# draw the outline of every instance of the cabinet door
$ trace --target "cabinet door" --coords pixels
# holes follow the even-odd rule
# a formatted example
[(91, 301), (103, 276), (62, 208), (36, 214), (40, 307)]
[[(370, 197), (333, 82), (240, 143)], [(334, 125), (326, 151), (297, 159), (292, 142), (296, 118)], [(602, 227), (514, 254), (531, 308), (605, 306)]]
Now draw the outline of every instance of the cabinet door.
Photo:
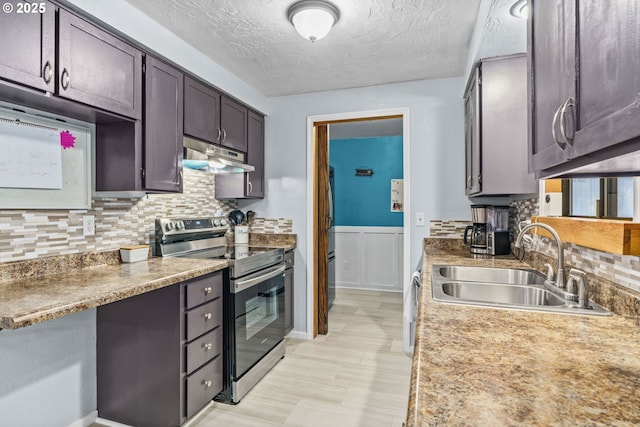
[[(566, 156), (565, 151), (569, 146), (561, 139), (560, 114), (563, 104), (571, 98), (576, 99), (575, 88), (575, 0), (530, 0), (529, 40), (530, 64), (529, 70), (531, 87), (530, 100), (530, 124), (531, 128), (529, 145), (530, 167), (536, 172), (563, 162)], [(569, 107), (567, 114), (572, 113)]]
[(183, 74), (174, 68), (152, 57), (147, 56), (145, 71), (144, 148), (144, 161), (145, 173), (144, 184), (146, 190), (169, 192), (182, 192), (183, 118)]
[(112, 112), (136, 119), (141, 119), (142, 83), (142, 55), (140, 51), (91, 24), (64, 10), (59, 11), (59, 36), (58, 95)]
[(220, 143), (226, 147), (243, 152), (247, 152), (247, 118), (248, 112), (247, 108), (236, 102), (223, 96), (221, 102), (221, 117), (220, 121), (223, 134)]
[(248, 136), (247, 159), (247, 163), (255, 167), (255, 171), (246, 173), (246, 193), (247, 197), (253, 197), (260, 198), (264, 197), (264, 117), (249, 110), (248, 117)]
[(212, 143), (217, 143), (220, 138), (220, 94), (216, 92), (211, 88), (188, 77), (184, 78), (184, 133), (195, 138)]
[(579, 22), (578, 30), (579, 62), (579, 95), (577, 115), (577, 130), (570, 157), (575, 158), (640, 136), (640, 114), (638, 108), (640, 96), (640, 17), (640, 3), (636, 0), (617, 0), (615, 1), (580, 1), (578, 10)]
[[(53, 92), (55, 88), (55, 6), (47, 1), (33, 4), (15, 0), (2, 2), (6, 5), (10, 5), (14, 8), (12, 13), (0, 13), (0, 77), (38, 89)], [(18, 7), (33, 7), (38, 8), (38, 13), (18, 13)]]
[(479, 78), (480, 68), (477, 67), (467, 89), (465, 96), (465, 176), (465, 194), (475, 194), (481, 191), (481, 178), (480, 173), (481, 169), (480, 148), (480, 140), (479, 99), (478, 93), (479, 89)]

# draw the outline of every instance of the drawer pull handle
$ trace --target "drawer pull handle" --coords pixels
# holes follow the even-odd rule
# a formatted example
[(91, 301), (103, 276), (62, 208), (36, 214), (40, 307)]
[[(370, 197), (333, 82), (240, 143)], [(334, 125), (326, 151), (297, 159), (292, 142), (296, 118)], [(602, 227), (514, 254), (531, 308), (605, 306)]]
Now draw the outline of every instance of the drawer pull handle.
[(204, 288), (204, 293), (206, 294), (210, 294), (212, 292), (212, 288), (211, 287), (208, 287)]
[(207, 380), (203, 381), (205, 387), (207, 388), (211, 387), (212, 383), (212, 381), (210, 380)]
[(53, 75), (53, 70), (50, 61), (46, 61), (46, 62), (43, 69), (43, 78), (45, 82), (47, 84), (51, 82)]
[(65, 67), (61, 75), (61, 87), (65, 90), (69, 89), (70, 79), (69, 73)]
[(204, 345), (205, 350), (211, 350), (212, 348), (212, 343), (208, 343)]
[(204, 316), (204, 317), (206, 320), (210, 320), (212, 318), (212, 314), (210, 313), (206, 313)]

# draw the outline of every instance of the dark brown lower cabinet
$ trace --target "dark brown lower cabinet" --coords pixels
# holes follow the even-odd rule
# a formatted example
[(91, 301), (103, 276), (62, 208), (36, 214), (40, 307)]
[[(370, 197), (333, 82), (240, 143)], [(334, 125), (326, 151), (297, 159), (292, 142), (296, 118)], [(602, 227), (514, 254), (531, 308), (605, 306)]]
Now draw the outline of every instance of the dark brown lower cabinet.
[(217, 395), (223, 388), (222, 321), (222, 271), (99, 307), (97, 311), (97, 349), (98, 415), (102, 418), (134, 426), (178, 426), (194, 415)]

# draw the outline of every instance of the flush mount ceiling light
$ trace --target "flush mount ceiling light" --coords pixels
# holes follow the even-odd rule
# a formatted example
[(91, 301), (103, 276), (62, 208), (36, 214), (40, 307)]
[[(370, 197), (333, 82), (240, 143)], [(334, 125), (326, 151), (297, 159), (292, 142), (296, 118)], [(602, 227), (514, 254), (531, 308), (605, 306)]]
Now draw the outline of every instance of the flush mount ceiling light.
[(292, 5), (287, 12), (288, 19), (296, 29), (301, 36), (313, 42), (321, 39), (326, 36), (332, 27), (339, 19), (339, 11), (337, 7), (330, 3), (322, 0), (302, 0)]
[(528, 4), (527, 0), (519, 0), (514, 3), (510, 9), (510, 14), (515, 17), (518, 18), (527, 19), (529, 10)]

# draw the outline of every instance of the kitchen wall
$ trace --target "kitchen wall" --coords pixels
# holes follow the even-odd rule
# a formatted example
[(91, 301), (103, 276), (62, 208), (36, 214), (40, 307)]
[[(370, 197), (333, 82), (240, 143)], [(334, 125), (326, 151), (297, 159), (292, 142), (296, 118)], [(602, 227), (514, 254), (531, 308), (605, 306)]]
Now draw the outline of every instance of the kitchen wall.
[[(214, 175), (184, 168), (184, 193), (177, 194), (148, 195), (140, 199), (122, 198), (93, 199), (89, 210), (0, 210), (0, 262), (13, 261), (45, 256), (116, 249), (123, 245), (149, 243), (154, 231), (154, 219), (160, 217), (199, 216), (213, 216), (218, 208), (224, 215), (237, 206), (234, 201), (219, 201), (214, 198)], [(82, 219), (83, 215), (95, 215), (96, 235), (83, 237)]]
[[(404, 180), (410, 180), (410, 194), (405, 193), (405, 200), (411, 198), (411, 219), (415, 218), (415, 212), (424, 212), (426, 221), (442, 218), (470, 218), (469, 202), (464, 193), (464, 129), (462, 92), (465, 78), (450, 78), (375, 86), (271, 98), (269, 108), (270, 113), (266, 120), (266, 167), (267, 199), (260, 201), (240, 201), (241, 208), (250, 208), (269, 217), (285, 217), (293, 219), (293, 231), (298, 235), (298, 249), (296, 253), (295, 288), (295, 331), (305, 332), (307, 327), (307, 270), (311, 261), (307, 259), (307, 228), (313, 225), (307, 223), (307, 156), (307, 116), (397, 108), (408, 108), (410, 112), (409, 123), (409, 141), (410, 169), (404, 172)], [(422, 253), (422, 241), (428, 234), (428, 227), (417, 227), (413, 221), (404, 228), (411, 236), (411, 251), (405, 255), (413, 266)]]
[(80, 426), (79, 420), (95, 414), (97, 403), (96, 378), (96, 310), (92, 309), (76, 314), (16, 330), (0, 330), (0, 413), (0, 427), (33, 427), (48, 426), (55, 427)]
[[(333, 139), (330, 142), (330, 165), (334, 167), (334, 188), (335, 226), (380, 226), (403, 227), (403, 212), (392, 212), (390, 208), (391, 190), (391, 179), (403, 179), (403, 140), (402, 136), (388, 136), (372, 138)], [(356, 176), (355, 168), (365, 168), (373, 170), (373, 176)]]

